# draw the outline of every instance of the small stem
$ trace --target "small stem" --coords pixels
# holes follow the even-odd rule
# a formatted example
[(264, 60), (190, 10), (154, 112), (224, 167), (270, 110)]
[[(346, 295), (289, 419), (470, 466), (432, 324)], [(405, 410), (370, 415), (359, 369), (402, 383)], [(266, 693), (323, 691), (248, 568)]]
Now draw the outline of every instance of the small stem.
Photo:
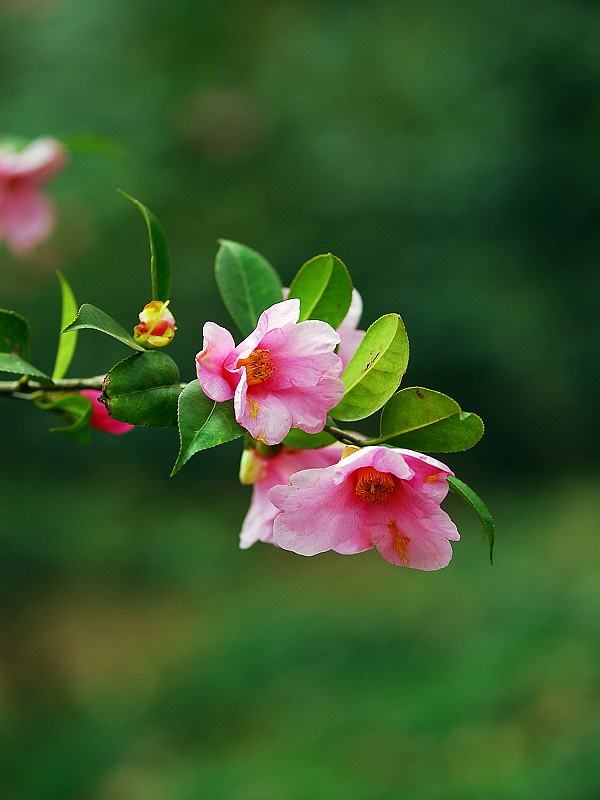
[(336, 427), (327, 425), (323, 429), (339, 441), (345, 444), (359, 447), (363, 447), (366, 443), (365, 440), (357, 438), (351, 434)]
[(51, 383), (46, 383), (30, 380), (26, 377), (15, 381), (0, 381), (0, 396), (5, 396), (17, 399), (29, 399), (29, 395), (39, 391), (66, 392), (72, 392), (85, 389), (89, 389), (101, 391), (104, 379), (104, 375), (85, 378), (76, 378), (57, 380)]

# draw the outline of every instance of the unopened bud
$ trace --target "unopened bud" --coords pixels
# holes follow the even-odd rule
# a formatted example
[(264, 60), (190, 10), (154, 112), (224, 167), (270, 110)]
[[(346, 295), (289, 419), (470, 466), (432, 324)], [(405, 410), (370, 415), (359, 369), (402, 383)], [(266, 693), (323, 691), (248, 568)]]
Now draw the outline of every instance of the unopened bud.
[(154, 300), (147, 304), (139, 315), (140, 323), (134, 327), (134, 338), (136, 342), (150, 348), (158, 348), (166, 346), (172, 341), (176, 329), (175, 320), (168, 308), (169, 301)]
[(266, 473), (266, 467), (264, 459), (259, 456), (254, 448), (248, 448), (243, 451), (240, 464), (239, 475), (240, 483), (244, 485), (252, 485), (263, 479)]

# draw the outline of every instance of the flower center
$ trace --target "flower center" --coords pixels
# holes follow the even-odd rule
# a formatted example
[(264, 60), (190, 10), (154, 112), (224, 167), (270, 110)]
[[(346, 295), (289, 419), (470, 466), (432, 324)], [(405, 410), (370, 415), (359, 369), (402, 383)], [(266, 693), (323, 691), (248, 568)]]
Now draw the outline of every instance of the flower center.
[(363, 502), (374, 504), (381, 504), (386, 502), (396, 490), (396, 482), (394, 477), (391, 473), (385, 472), (381, 472), (372, 467), (363, 467), (356, 470), (355, 495)]
[(268, 379), (275, 371), (275, 367), (270, 356), (269, 350), (265, 349), (257, 349), (250, 354), (247, 358), (238, 360), (237, 364), (237, 368), (245, 367), (246, 370), (247, 382), (249, 386), (259, 384)]

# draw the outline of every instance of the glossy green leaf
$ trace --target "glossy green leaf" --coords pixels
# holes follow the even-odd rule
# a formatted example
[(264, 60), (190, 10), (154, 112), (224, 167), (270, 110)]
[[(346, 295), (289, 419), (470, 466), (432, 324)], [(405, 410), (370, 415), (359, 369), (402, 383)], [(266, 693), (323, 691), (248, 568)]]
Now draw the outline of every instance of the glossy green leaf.
[(237, 439), (244, 434), (244, 430), (235, 420), (232, 402), (217, 403), (204, 395), (198, 381), (194, 379), (184, 388), (179, 397), (178, 410), (178, 420), (180, 439), (180, 450), (175, 464), (172, 470), (171, 476), (175, 475), (188, 460), (197, 452)]
[(76, 347), (78, 334), (75, 330), (66, 333), (62, 332), (69, 324), (76, 319), (78, 307), (77, 302), (70, 286), (62, 274), (57, 271), (57, 275), (60, 285), (62, 302), (61, 321), (58, 345), (54, 369), (52, 375), (53, 380), (60, 380), (66, 375), (74, 354)]
[(86, 303), (81, 306), (75, 320), (64, 328), (63, 332), (85, 329), (93, 329), (112, 337), (125, 344), (135, 350), (140, 351), (145, 351), (123, 327), (102, 310), (95, 306)]
[(325, 431), (315, 434), (309, 434), (298, 429), (292, 428), (282, 443), (288, 447), (298, 449), (312, 449), (321, 448), (335, 443), (336, 439)]
[(135, 198), (120, 189), (121, 194), (131, 202), (139, 210), (147, 226), (150, 247), (151, 261), (150, 265), (151, 269), (152, 299), (166, 301), (170, 299), (171, 285), (170, 259), (166, 237), (162, 228), (157, 218), (148, 208)]
[(441, 452), (445, 453), (464, 451), (474, 446), (483, 436), (484, 426), (480, 417), (473, 413), (463, 412), (457, 402), (443, 393), (421, 387), (411, 387), (402, 390), (392, 396), (382, 411), (379, 437), (368, 442), (373, 444), (384, 443), (399, 447), (404, 447), (424, 452)]
[(480, 521), (489, 544), (489, 553), (490, 563), (493, 563), (493, 555), (495, 540), (495, 523), (491, 513), (482, 499), (465, 483), (461, 480), (450, 475), (447, 480), (451, 491), (463, 500), (476, 514)]
[(275, 270), (263, 256), (245, 245), (227, 240), (220, 240), (220, 246), (216, 256), (215, 271), (217, 284), (226, 308), (244, 336), (248, 335), (255, 327), (259, 316), (265, 309), (283, 300), (281, 281)]
[(70, 436), (82, 443), (90, 443), (90, 421), (92, 414), (91, 404), (88, 398), (77, 394), (67, 395), (49, 392), (42, 394), (34, 400), (35, 405), (44, 410), (50, 411), (66, 421), (66, 425), (50, 428), (50, 432)]
[(26, 360), (30, 358), (30, 330), (27, 321), (19, 314), (10, 310), (0, 309), (0, 353), (11, 353), (21, 357)]
[(347, 269), (341, 260), (331, 254), (325, 254), (316, 256), (304, 264), (300, 269), (290, 285), (289, 298), (298, 298), (300, 302), (300, 321), (308, 319), (315, 319), (322, 320), (330, 324), (333, 328), (337, 328), (347, 314), (352, 298), (352, 282)]
[(399, 315), (393, 313), (385, 315), (377, 320), (370, 326), (356, 352), (347, 366), (342, 376), (345, 388), (344, 398), (331, 412), (331, 416), (338, 420), (349, 421), (358, 420), (369, 416), (382, 407), (396, 390), (406, 370), (409, 356), (409, 343), (404, 324)]
[(17, 375), (26, 375), (40, 380), (46, 382), (51, 382), (50, 377), (14, 353), (6, 353), (0, 352), (0, 372), (10, 373)]
[(166, 354), (160, 351), (146, 351), (129, 357), (115, 365), (109, 372), (104, 382), (103, 393), (109, 415), (115, 419), (137, 425), (152, 427), (168, 427), (177, 425), (177, 402), (181, 389), (179, 371), (175, 362)]

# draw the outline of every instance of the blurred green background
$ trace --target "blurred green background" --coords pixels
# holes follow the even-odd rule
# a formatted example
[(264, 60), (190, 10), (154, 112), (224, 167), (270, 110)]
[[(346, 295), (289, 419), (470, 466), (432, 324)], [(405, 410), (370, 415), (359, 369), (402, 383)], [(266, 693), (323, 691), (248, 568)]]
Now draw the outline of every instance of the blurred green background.
[[(28, 315), (34, 328), (34, 364), (51, 369), (60, 312), (54, 269), (63, 269), (80, 300), (96, 303), (129, 327), (149, 295), (146, 233), (135, 211), (113, 190), (120, 185), (154, 209), (169, 234), (174, 272), (173, 307), (180, 330), (170, 351), (190, 379), (205, 319), (228, 322), (211, 276), (217, 237), (238, 239), (265, 253), (287, 282), (305, 259), (328, 249), (345, 259), (365, 300), (365, 324), (391, 309), (402, 313), (412, 340), (408, 382), (443, 390), (485, 418), (489, 432), (477, 450), (445, 460), (489, 500), (499, 525), (496, 566), (491, 570), (476, 522), (450, 499), (448, 506), (464, 535), (449, 570), (430, 574), (394, 569), (374, 554), (306, 559), (265, 546), (239, 552), (236, 539), (250, 493), (236, 484), (237, 442), (195, 458), (174, 481), (167, 477), (177, 449), (176, 431), (135, 431), (122, 439), (97, 433), (89, 449), (47, 434), (51, 420), (23, 404), (4, 402), (2, 433), (0, 744), (2, 800), (319, 800), (597, 798), (600, 790), (600, 574), (598, 433), (600, 316), (600, 8), (593, 2), (391, 2), (203, 2), (199, 0), (0, 0), (0, 97), (3, 131), (69, 137), (90, 132), (114, 139), (122, 154), (77, 154), (49, 189), (59, 205), (59, 226), (51, 240), (24, 262), (0, 250), (0, 304)], [(84, 331), (71, 374), (103, 372), (125, 354), (116, 343)]]

